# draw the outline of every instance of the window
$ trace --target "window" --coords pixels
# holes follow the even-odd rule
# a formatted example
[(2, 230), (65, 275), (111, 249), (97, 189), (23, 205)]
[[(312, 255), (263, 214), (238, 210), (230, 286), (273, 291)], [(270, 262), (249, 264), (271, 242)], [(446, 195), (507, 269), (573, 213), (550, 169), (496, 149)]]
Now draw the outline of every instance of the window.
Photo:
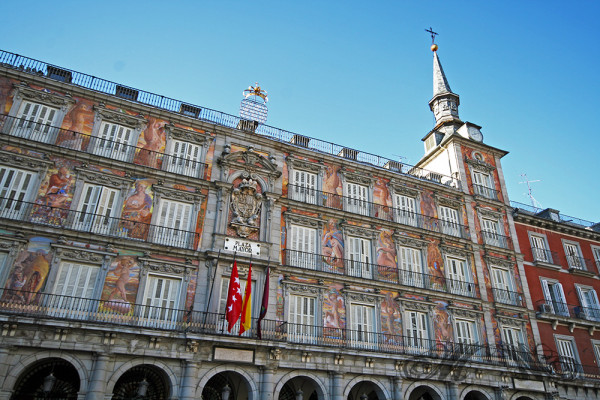
[(181, 285), (181, 279), (171, 278), (162, 276), (148, 275), (146, 283), (146, 288), (143, 301), (142, 322), (144, 326), (159, 327), (163, 328), (175, 326), (178, 316), (178, 307)]
[(586, 268), (585, 264), (580, 252), (579, 245), (575, 243), (564, 242), (563, 244), (567, 261), (569, 268), (573, 268), (583, 270), (587, 269)]
[(412, 226), (417, 226), (417, 218), (416, 203), (414, 198), (403, 195), (397, 195), (395, 196), (397, 215), (397, 222), (407, 225)]
[(504, 340), (504, 353), (505, 357), (511, 360), (516, 361), (520, 361), (524, 358), (521, 356), (523, 339), (522, 338), (522, 334), (520, 329), (512, 327), (503, 327), (502, 332)]
[(506, 242), (504, 236), (500, 234), (500, 227), (498, 222), (499, 221), (485, 218), (481, 219), (482, 230), (482, 234), (485, 244), (487, 244), (499, 247), (506, 247)]
[(165, 199), (161, 199), (159, 208), (153, 229), (152, 239), (154, 243), (183, 248), (188, 247), (192, 232), (190, 232), (192, 207), (192, 204), (179, 202)]
[(291, 199), (313, 204), (317, 204), (317, 174), (312, 173), (300, 170), (292, 170), (291, 183), (288, 187), (288, 194)]
[(579, 298), (581, 306), (578, 317), (593, 321), (600, 321), (600, 303), (599, 303), (596, 291), (593, 289), (588, 287), (576, 286), (577, 291)]
[(315, 305), (316, 299), (313, 297), (300, 296), (296, 295), (290, 295), (289, 316), (289, 339), (293, 342), (310, 343), (314, 342), (317, 335), (315, 323)]
[(507, 269), (492, 266), (491, 270), (492, 274), (492, 278), (493, 290), (495, 300), (502, 303), (507, 304), (517, 305), (517, 293), (514, 292), (513, 284), (513, 280), (510, 273)]
[(13, 125), (11, 133), (12, 135), (46, 143), (53, 143), (55, 134), (59, 131), (56, 126), (56, 122), (59, 111), (58, 109), (41, 104), (23, 101), (20, 106), (16, 121)]
[(564, 292), (561, 283), (554, 281), (544, 279), (541, 280), (543, 293), (544, 293), (545, 303), (541, 306), (543, 307), (542, 312), (546, 312), (564, 316), (569, 316), (569, 312), (568, 307), (566, 303)]
[(359, 214), (364, 215), (369, 215), (368, 188), (365, 186), (353, 183), (347, 182), (345, 186), (346, 190), (346, 196), (344, 200), (345, 206), (345, 210), (350, 212)]
[(442, 233), (454, 236), (460, 236), (460, 230), (458, 212), (456, 209), (449, 208), (444, 206), (440, 206), (440, 210), (439, 217), (442, 229)]
[(290, 225), (289, 230), (289, 248), (287, 260), (289, 265), (309, 269), (317, 269), (317, 258), (318, 260), (316, 241), (317, 233), (316, 229), (297, 225)]
[(455, 329), (456, 343), (459, 345), (460, 353), (466, 355), (472, 355), (477, 353), (478, 349), (476, 345), (477, 341), (475, 330), (475, 325), (474, 321), (459, 319), (455, 319), (454, 325)]
[(593, 345), (594, 349), (594, 353), (596, 358), (596, 362), (599, 363), (600, 363), (600, 342), (594, 341), (596, 340), (592, 340)]
[(375, 343), (375, 338), (374, 317), (375, 309), (373, 306), (357, 304), (351, 304), (351, 328), (350, 337), (353, 345), (363, 348), (367, 347), (372, 347)]
[(107, 235), (113, 233), (116, 226), (116, 220), (115, 216), (119, 191), (116, 189), (103, 186), (85, 183), (83, 188), (73, 226), (74, 230), (89, 231), (94, 233)]
[(600, 270), (600, 247), (598, 247), (592, 246), (592, 250), (595, 262), (598, 269)]
[(69, 262), (61, 262), (56, 278), (50, 301), (53, 316), (75, 318), (87, 318), (87, 313), (95, 310), (96, 303), (93, 299), (93, 294), (95, 286), (100, 270), (99, 266), (88, 265)]
[(203, 176), (204, 170), (204, 164), (200, 163), (202, 156), (202, 147), (198, 145), (178, 140), (173, 140), (170, 144), (170, 149), (164, 157), (163, 162), (163, 170), (196, 178)]
[(34, 177), (35, 173), (7, 167), (0, 167), (0, 217), (14, 219), (22, 219), (27, 208), (27, 203), (24, 202), (29, 199), (29, 195)]
[(400, 261), (400, 271), (401, 283), (408, 286), (421, 287), (421, 288), (425, 286), (425, 277), (423, 273), (421, 254), (421, 250), (407, 247), (400, 247), (399, 251)]
[(471, 283), (471, 274), (467, 270), (467, 264), (465, 260), (459, 259), (452, 257), (447, 257), (448, 284), (448, 288), (451, 293), (465, 296), (474, 297), (475, 293), (473, 283)]
[(97, 137), (92, 138), (91, 150), (94, 154), (120, 161), (130, 161), (134, 153), (133, 140), (134, 142), (134, 130), (129, 127), (110, 122), (103, 121), (100, 126)]
[(371, 245), (370, 240), (356, 237), (348, 237), (349, 252), (348, 269), (348, 274), (355, 277), (372, 278), (371, 251)]
[(550, 251), (548, 249), (545, 238), (541, 236), (530, 234), (530, 240), (532, 248), (532, 252), (534, 261), (552, 263), (552, 259)]
[(559, 359), (563, 374), (564, 373), (577, 374), (581, 372), (581, 366), (578, 360), (577, 355), (573, 341), (571, 338), (556, 338), (557, 349), (559, 354)]
[(482, 196), (488, 198), (495, 198), (495, 189), (494, 191), (491, 179), (489, 175), (485, 173), (477, 171), (473, 171), (473, 183), (474, 193)]
[(429, 350), (429, 339), (427, 319), (427, 314), (422, 312), (412, 311), (408, 311), (406, 314), (406, 333), (408, 346), (420, 352)]

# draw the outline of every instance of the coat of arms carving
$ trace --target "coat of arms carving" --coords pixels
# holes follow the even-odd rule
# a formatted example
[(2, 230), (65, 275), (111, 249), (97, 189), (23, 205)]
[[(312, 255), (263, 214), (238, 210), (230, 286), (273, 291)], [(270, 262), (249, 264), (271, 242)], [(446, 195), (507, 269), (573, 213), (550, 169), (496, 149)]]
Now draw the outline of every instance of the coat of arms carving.
[(262, 197), (257, 188), (258, 182), (249, 178), (241, 181), (237, 188), (233, 189), (231, 197), (232, 217), (231, 225), (237, 232), (240, 237), (247, 237), (255, 231), (259, 229), (260, 215), (260, 211), (262, 204)]

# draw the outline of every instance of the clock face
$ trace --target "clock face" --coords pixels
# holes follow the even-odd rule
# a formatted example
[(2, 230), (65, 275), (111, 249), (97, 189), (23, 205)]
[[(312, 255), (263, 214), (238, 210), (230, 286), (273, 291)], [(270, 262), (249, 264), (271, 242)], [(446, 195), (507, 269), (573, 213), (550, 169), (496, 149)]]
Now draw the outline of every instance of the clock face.
[(479, 129), (476, 128), (472, 126), (471, 125), (468, 129), (468, 133), (470, 138), (476, 141), (480, 142), (483, 140), (483, 136)]

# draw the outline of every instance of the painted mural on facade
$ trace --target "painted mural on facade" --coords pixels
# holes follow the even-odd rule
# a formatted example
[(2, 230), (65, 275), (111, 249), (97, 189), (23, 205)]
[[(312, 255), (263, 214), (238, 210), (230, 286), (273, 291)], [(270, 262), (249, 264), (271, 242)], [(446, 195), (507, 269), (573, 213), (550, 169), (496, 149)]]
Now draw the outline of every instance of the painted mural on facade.
[(75, 167), (81, 164), (75, 161), (55, 158), (53, 167), (49, 169), (40, 186), (31, 213), (31, 221), (37, 223), (42, 223), (57, 226), (63, 226), (68, 217), (73, 197), (75, 182), (74, 171), (75, 173)]
[(331, 217), (328, 221), (323, 233), (322, 240), (322, 253), (323, 261), (329, 270), (338, 273), (344, 273), (344, 268), (343, 260), (344, 258), (344, 241), (343, 234), (339, 226), (339, 222)]
[(61, 129), (59, 132), (55, 143), (60, 146), (80, 151), (86, 150), (90, 141), (90, 136), (93, 129), (95, 112), (93, 102), (89, 100), (80, 98), (74, 98), (75, 103), (67, 112), (63, 120)]
[(448, 311), (448, 302), (441, 300), (434, 300), (435, 306), (433, 309), (432, 315), (434, 330), (435, 340), (437, 341), (444, 342), (453, 339), (453, 330), (450, 317)]
[(397, 276), (397, 267), (398, 263), (395, 242), (392, 236), (394, 231), (387, 229), (379, 229), (379, 233), (377, 238), (376, 253), (376, 261), (379, 274), (385, 281), (395, 281)]
[[(342, 201), (343, 189), (341, 184), (341, 180), (339, 176), (339, 171), (340, 167), (333, 165), (326, 165), (325, 174), (323, 185), (323, 191), (326, 198), (326, 203), (328, 207), (342, 209)], [(328, 194), (333, 194), (333, 196), (328, 196)]]
[(11, 290), (3, 292), (2, 300), (20, 304), (36, 304), (38, 298), (38, 294), (42, 288), (49, 274), (52, 256), (50, 247), (51, 239), (40, 237), (35, 237), (30, 239), (26, 249), (22, 251), (17, 255), (4, 287)]
[(10, 109), (12, 106), (12, 101), (13, 81), (9, 79), (4, 77), (0, 77), (0, 113), (5, 115), (9, 113)]
[(148, 122), (146, 128), (141, 134), (138, 140), (137, 148), (133, 163), (159, 169), (161, 168), (162, 156), (165, 150), (166, 140), (166, 135), (164, 127), (167, 123), (166, 121), (153, 117), (147, 117)]
[(341, 292), (343, 288), (343, 284), (330, 284), (327, 291), (324, 296), (323, 305), (323, 318), (324, 336), (330, 338), (341, 338), (342, 331), (346, 326), (346, 314), (344, 298)]
[(135, 300), (138, 293), (140, 269), (136, 256), (130, 255), (121, 255), (114, 259), (109, 268), (101, 295), (101, 301), (100, 311), (110, 312), (114, 312), (125, 315), (133, 315)]
[(152, 184), (156, 181), (149, 179), (138, 179), (133, 184), (125, 198), (123, 205), (120, 224), (119, 228), (123, 235), (130, 238), (141, 239), (147, 239), (153, 211), (153, 197)]
[(397, 344), (402, 334), (402, 314), (399, 303), (396, 300), (398, 293), (389, 291), (383, 291), (380, 293), (385, 296), (381, 302), (381, 328), (383, 336), (387, 343)]

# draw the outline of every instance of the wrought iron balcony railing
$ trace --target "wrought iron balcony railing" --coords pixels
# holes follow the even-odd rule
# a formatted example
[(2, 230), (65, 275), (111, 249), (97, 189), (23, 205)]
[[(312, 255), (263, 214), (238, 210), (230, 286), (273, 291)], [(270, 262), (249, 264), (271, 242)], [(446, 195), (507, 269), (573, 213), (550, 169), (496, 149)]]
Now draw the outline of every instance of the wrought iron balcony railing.
[(523, 302), (522, 301), (522, 296), (517, 292), (512, 291), (504, 289), (496, 288), (492, 288), (493, 295), (496, 302), (518, 306), (522, 306)]
[(570, 269), (574, 269), (583, 271), (596, 272), (595, 262), (593, 260), (585, 258), (580, 256), (572, 255), (566, 255), (567, 264)]
[(469, 239), (468, 227), (460, 224), (447, 221), (421, 214), (411, 212), (397, 208), (339, 195), (335, 193), (330, 193), (316, 190), (299, 185), (288, 184), (288, 197), (293, 200), (300, 201), (304, 203), (312, 204), (334, 209), (343, 210), (353, 213), (389, 221), (393, 221), (404, 225), (416, 227), (465, 239)]
[(546, 300), (541, 300), (536, 303), (538, 311), (541, 316), (545, 315), (550, 316), (555, 315), (563, 317), (573, 318), (600, 323), (600, 307), (587, 307), (579, 305), (573, 305), (565, 303)]
[(171, 154), (158, 152), (134, 145), (81, 133), (24, 119), (20, 119), (0, 114), (0, 132), (12, 136), (19, 137), (42, 143), (78, 151), (90, 153), (101, 157), (142, 165), (151, 168), (202, 179), (209, 179), (206, 175), (208, 169), (206, 164), (199, 162), (192, 157), (183, 157)]
[(487, 187), (482, 185), (474, 184), (473, 183), (474, 194), (482, 196), (486, 198), (499, 201), (498, 191), (492, 188)]
[[(364, 330), (328, 327), (321, 325), (298, 324), (265, 319), (261, 324), (261, 336), (258, 335), (256, 318), (252, 318), (251, 327), (242, 337), (252, 339), (261, 339), (269, 341), (295, 343), (316, 346), (356, 349), (397, 355), (414, 356), (441, 359), (460, 367), (462, 362), (469, 363), (475, 362), (503, 367), (518, 367), (543, 371), (547, 371), (547, 366), (533, 353), (501, 345), (492, 346), (473, 343), (460, 343), (397, 335), (369, 330)], [(92, 325), (105, 325), (137, 328), (141, 327), (189, 334), (220, 335), (239, 336), (239, 321), (229, 333), (224, 314), (214, 313), (130, 303), (125, 299), (90, 299), (45, 293), (26, 292), (21, 290), (3, 289), (0, 293), (0, 315), (33, 317), (37, 320), (43, 319), (82, 322)]]
[(194, 232), (141, 222), (134, 219), (118, 218), (111, 215), (103, 215), (44, 205), (42, 201), (32, 203), (10, 198), (0, 198), (0, 218), (15, 220), (64, 229), (71, 229), (77, 231), (90, 232), (95, 234), (149, 242), (181, 248), (193, 249), (194, 243), (197, 242), (198, 234)]
[(507, 249), (509, 248), (510, 239), (507, 236), (499, 234), (495, 232), (482, 230), (481, 233), (485, 244), (494, 246)]
[(356, 150), (349, 149), (343, 146), (262, 124), (255, 124), (242, 118), (204, 107), (188, 104), (178, 100), (121, 85), (89, 75), (51, 65), (41, 61), (0, 50), (0, 65), (6, 68), (12, 68), (27, 73), (44, 76), (48, 78), (123, 98), (132, 101), (148, 105), (227, 127), (235, 129), (242, 127), (252, 126), (255, 133), (262, 135), (281, 142), (290, 143), (316, 151), (346, 158), (359, 163), (368, 164), (426, 181), (460, 190), (461, 186), (460, 180), (372, 154)]
[(551, 264), (558, 264), (558, 257), (556, 252), (544, 248), (532, 247), (532, 253), (534, 262), (539, 262)]
[(477, 291), (474, 283), (400, 269), (395, 266), (384, 266), (370, 263), (358, 262), (350, 259), (338, 258), (334, 256), (324, 256), (318, 254), (285, 249), (284, 264), (289, 266), (356, 277), (378, 281), (428, 289), (442, 292), (451, 293), (468, 297), (477, 297)]

